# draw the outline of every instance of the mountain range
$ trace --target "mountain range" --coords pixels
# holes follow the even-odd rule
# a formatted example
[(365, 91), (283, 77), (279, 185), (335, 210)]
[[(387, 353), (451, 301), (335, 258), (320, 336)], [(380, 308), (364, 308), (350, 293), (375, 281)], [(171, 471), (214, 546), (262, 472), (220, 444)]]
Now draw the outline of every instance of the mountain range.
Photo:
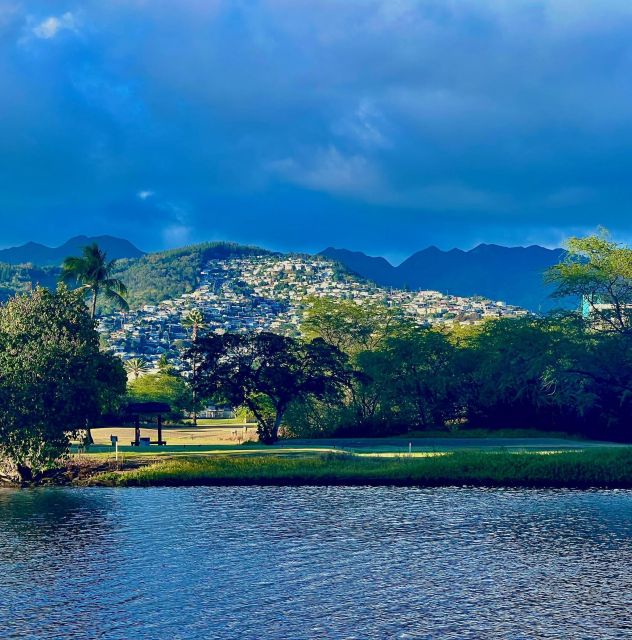
[[(336, 262), (349, 271), (385, 287), (434, 290), (461, 296), (482, 296), (535, 311), (547, 311), (553, 308), (575, 306), (573, 301), (558, 301), (550, 297), (551, 290), (543, 282), (544, 271), (561, 260), (565, 253), (563, 249), (550, 249), (535, 245), (526, 247), (507, 247), (491, 244), (482, 244), (470, 250), (455, 249), (444, 251), (432, 246), (417, 252), (396, 267), (383, 257), (373, 257), (360, 252), (330, 247), (318, 254)], [(134, 303), (155, 302), (159, 299), (191, 290), (206, 258), (243, 251), (251, 252), (265, 250), (228, 243), (209, 243), (147, 255), (127, 240), (106, 235), (97, 237), (76, 236), (57, 248), (32, 242), (16, 247), (0, 250), (0, 263), (11, 265), (32, 265), (49, 270), (58, 267), (67, 256), (80, 254), (83, 247), (95, 241), (112, 259), (122, 260), (116, 267), (120, 277), (128, 283)], [(0, 282), (6, 290), (4, 297), (16, 289), (15, 283), (25, 279), (43, 282), (49, 276), (24, 272), (24, 267), (7, 267), (4, 280), (13, 280), (14, 284)], [(11, 270), (21, 269), (20, 273)]]
[(20, 246), (0, 250), (0, 262), (7, 264), (31, 264), (39, 266), (59, 266), (67, 256), (80, 256), (83, 247), (92, 243), (97, 243), (107, 254), (110, 259), (133, 258), (139, 258), (145, 253), (126, 240), (107, 235), (91, 237), (80, 235), (70, 239), (59, 247), (50, 247), (32, 241)]
[(432, 246), (414, 254), (396, 267), (382, 257), (372, 257), (363, 253), (329, 247), (319, 254), (341, 264), (349, 270), (382, 286), (402, 288), (436, 290), (461, 296), (482, 296), (495, 300), (500, 300), (534, 311), (546, 311), (556, 307), (566, 307), (574, 305), (573, 301), (558, 301), (550, 297), (551, 289), (543, 283), (543, 274), (547, 269), (561, 260), (565, 254), (564, 249), (550, 249), (535, 245), (526, 247), (507, 247), (491, 244), (481, 244), (468, 251), (457, 249), (444, 251)]

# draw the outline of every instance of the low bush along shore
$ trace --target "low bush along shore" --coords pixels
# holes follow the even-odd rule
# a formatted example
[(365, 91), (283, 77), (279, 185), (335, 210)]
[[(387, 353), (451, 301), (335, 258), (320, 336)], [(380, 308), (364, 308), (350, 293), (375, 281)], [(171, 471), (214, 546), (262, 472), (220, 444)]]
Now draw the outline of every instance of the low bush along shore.
[(100, 473), (84, 480), (82, 484), (110, 486), (263, 485), (394, 485), (427, 486), (455, 485), (559, 487), (596, 487), (632, 488), (632, 448), (605, 448), (586, 451), (524, 453), (465, 451), (416, 457), (378, 457), (343, 454), (329, 454), (301, 457), (269, 456), (211, 456), (203, 458), (168, 459), (130, 470)]

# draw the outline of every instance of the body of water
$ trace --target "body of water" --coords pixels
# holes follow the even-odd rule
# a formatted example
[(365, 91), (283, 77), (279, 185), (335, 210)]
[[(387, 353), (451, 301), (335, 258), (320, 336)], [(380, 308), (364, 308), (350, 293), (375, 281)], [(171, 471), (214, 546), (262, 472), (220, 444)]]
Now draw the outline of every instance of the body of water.
[(56, 489), (0, 492), (0, 638), (139, 640), (356, 638), (360, 639), (483, 638), (632, 639), (632, 491), (552, 491), (477, 489), (232, 487), (228, 488)]

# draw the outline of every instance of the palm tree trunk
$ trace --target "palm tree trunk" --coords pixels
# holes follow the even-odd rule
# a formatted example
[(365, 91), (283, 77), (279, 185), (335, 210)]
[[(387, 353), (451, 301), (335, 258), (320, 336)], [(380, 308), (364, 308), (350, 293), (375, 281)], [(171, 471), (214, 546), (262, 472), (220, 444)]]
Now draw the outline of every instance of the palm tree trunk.
[(96, 314), (97, 296), (97, 290), (95, 287), (93, 290), (93, 294), (91, 312), (91, 318), (94, 319)]
[[(196, 382), (196, 359), (194, 355), (192, 363), (192, 390), (193, 412), (193, 425), (197, 427), (197, 421), (196, 390), (195, 386)], [(197, 323), (194, 323), (192, 331), (192, 342), (194, 346), (197, 339)]]
[(192, 378), (192, 391), (193, 413), (193, 422), (194, 426), (197, 426), (197, 398), (195, 385), (196, 383), (196, 360), (194, 356), (192, 366), (193, 373)]

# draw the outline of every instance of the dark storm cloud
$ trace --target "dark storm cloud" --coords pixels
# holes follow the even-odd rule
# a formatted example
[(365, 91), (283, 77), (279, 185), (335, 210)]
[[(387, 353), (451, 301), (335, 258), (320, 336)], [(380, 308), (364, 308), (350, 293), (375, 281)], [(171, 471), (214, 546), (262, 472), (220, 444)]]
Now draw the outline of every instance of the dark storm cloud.
[(632, 5), (626, 1), (389, 0), (301, 1), (140, 0), (0, 2), (0, 209), (5, 245), (39, 235), (38, 240), (62, 241), (69, 232), (116, 232), (149, 248), (205, 239), (228, 238), (282, 248), (318, 249), (330, 243), (399, 256), (429, 243), (466, 246), (478, 241), (559, 243), (566, 235), (604, 224), (626, 238), (632, 194)]

